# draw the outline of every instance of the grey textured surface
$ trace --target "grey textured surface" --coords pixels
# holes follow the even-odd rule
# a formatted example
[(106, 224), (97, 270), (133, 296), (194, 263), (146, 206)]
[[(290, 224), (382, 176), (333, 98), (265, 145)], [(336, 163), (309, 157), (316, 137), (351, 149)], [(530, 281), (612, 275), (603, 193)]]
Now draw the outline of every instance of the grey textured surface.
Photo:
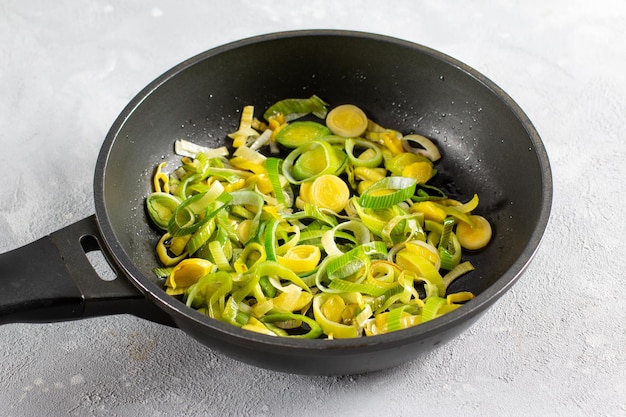
[(479, 322), (460, 337), (419, 360), (386, 372), (352, 377), (305, 377), (274, 373), (237, 363), (193, 341), (182, 332), (126, 315), (54, 324), (11, 324), (0, 327), (0, 416), (106, 415), (111, 416), (205, 415), (210, 416), (338, 415), (351, 416), (376, 415), (549, 416), (626, 415), (626, 296), (624, 235), (626, 133), (626, 5), (621, 1), (537, 1), (514, 2), (482, 0), (472, 2), (406, 1), (383, 2), (370, 0), (289, 2), (271, 1), (184, 2), (164, 1), (4, 1), (0, 3), (0, 150), (0, 253), (18, 247), (92, 214), (92, 177), (98, 149), (110, 125), (133, 94), (165, 70), (196, 53), (238, 38), (274, 31), (309, 28), (338, 28), (377, 32), (424, 44), (460, 59), (487, 75), (522, 105), (542, 136), (553, 164), (554, 188), (553, 214), (543, 244), (523, 278)]

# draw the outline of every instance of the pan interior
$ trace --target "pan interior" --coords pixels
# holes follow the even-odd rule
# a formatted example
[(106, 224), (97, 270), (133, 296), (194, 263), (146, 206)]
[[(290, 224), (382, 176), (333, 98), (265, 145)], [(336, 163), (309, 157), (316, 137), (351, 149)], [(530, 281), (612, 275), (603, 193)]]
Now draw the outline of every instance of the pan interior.
[(113, 126), (103, 149), (102, 187), (96, 190), (98, 217), (113, 234), (113, 250), (118, 257), (145, 287), (156, 281), (151, 271), (157, 264), (154, 248), (160, 234), (150, 226), (144, 207), (144, 199), (152, 191), (151, 178), (157, 164), (166, 160), (168, 169), (174, 169), (180, 161), (173, 151), (174, 139), (184, 138), (205, 146), (219, 146), (226, 143), (226, 135), (237, 128), (243, 105), (255, 105), (255, 115), (260, 118), (264, 109), (282, 98), (318, 95), (332, 106), (347, 103), (358, 104), (376, 123), (408, 133), (417, 133), (433, 138), (442, 153), (435, 182), (454, 197), (466, 201), (478, 192), (481, 202), (477, 211), (493, 223), (494, 237), (487, 249), (469, 256), (477, 270), (456, 281), (453, 289), (482, 293), (507, 272), (529, 245), (542, 213), (542, 164), (536, 152), (532, 134), (506, 99), (494, 93), (493, 87), (460, 64), (426, 48), (374, 36), (341, 36), (322, 34), (314, 36), (270, 37), (260, 42), (242, 42), (235, 47), (225, 46), (198, 56), (167, 73), (137, 96)]

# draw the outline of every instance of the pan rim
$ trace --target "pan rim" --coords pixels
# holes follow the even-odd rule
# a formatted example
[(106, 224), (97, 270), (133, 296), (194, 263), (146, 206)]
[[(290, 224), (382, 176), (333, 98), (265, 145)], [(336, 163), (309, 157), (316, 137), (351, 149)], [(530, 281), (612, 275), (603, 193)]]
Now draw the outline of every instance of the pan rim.
[[(152, 302), (174, 317), (176, 322), (190, 320), (202, 325), (207, 331), (214, 332), (224, 338), (235, 339), (245, 342), (255, 342), (267, 349), (286, 348), (301, 350), (334, 350), (338, 352), (356, 349), (363, 350), (379, 350), (399, 343), (426, 339), (446, 328), (459, 326), (470, 317), (481, 314), (501, 297), (519, 278), (532, 260), (539, 247), (549, 220), (553, 195), (552, 174), (546, 149), (537, 131), (528, 117), (517, 103), (503, 90), (483, 74), (460, 61), (443, 53), (423, 45), (389, 36), (367, 32), (330, 29), (311, 29), (266, 33), (227, 43), (200, 53), (176, 65), (162, 74), (136, 94), (117, 117), (106, 136), (97, 159), (94, 178), (94, 197), (97, 223), (103, 238), (103, 242), (116, 264), (134, 285)], [(382, 335), (352, 339), (324, 339), (308, 340), (274, 337), (247, 331), (211, 318), (188, 307), (180, 301), (168, 295), (137, 268), (116, 237), (113, 226), (107, 213), (105, 198), (105, 174), (110, 153), (123, 126), (145, 99), (166, 82), (188, 68), (202, 61), (238, 48), (264, 42), (313, 36), (320, 37), (354, 37), (392, 44), (413, 49), (453, 66), (471, 76), (488, 89), (509, 108), (526, 131), (533, 145), (542, 174), (542, 196), (539, 217), (529, 240), (514, 263), (492, 284), (463, 307), (427, 323), (407, 329)]]

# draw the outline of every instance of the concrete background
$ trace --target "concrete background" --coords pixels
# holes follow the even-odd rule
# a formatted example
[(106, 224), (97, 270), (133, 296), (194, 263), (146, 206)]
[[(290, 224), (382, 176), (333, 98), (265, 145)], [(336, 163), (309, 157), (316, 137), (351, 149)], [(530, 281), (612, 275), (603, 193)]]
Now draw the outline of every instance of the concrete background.
[(237, 363), (193, 341), (182, 332), (126, 315), (55, 324), (11, 324), (0, 327), (0, 415), (5, 416), (169, 416), (280, 416), (284, 415), (403, 416), (554, 416), (626, 416), (626, 277), (625, 226), (626, 90), (626, 3), (620, 0), (606, 1), (386, 1), (365, 0), (288, 2), (284, 1), (57, 1), (2, 0), (0, 10), (0, 253), (16, 248), (92, 214), (92, 179), (96, 157), (106, 132), (125, 104), (147, 83), (182, 60), (223, 43), (266, 32), (308, 28), (338, 28), (376, 32), (420, 43), (447, 53), (484, 73), (512, 96), (528, 114), (542, 136), (551, 159), (554, 178), (553, 212), (542, 246), (522, 279), (473, 327), (448, 344), (417, 361), (387, 372), (347, 377), (308, 377), (279, 374)]

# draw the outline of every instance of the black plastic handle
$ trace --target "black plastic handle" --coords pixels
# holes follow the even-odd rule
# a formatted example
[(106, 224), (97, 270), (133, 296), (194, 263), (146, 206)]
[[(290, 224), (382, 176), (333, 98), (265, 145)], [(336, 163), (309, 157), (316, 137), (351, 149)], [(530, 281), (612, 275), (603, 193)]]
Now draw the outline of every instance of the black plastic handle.
[[(50, 322), (71, 320), (99, 316), (128, 313), (167, 325), (174, 325), (170, 317), (162, 310), (147, 299), (116, 266), (104, 249), (95, 216), (90, 216), (25, 246), (0, 255), (0, 324), (19, 322)], [(104, 280), (96, 271), (85, 254), (94, 250), (100, 250), (117, 276), (111, 280)]]

